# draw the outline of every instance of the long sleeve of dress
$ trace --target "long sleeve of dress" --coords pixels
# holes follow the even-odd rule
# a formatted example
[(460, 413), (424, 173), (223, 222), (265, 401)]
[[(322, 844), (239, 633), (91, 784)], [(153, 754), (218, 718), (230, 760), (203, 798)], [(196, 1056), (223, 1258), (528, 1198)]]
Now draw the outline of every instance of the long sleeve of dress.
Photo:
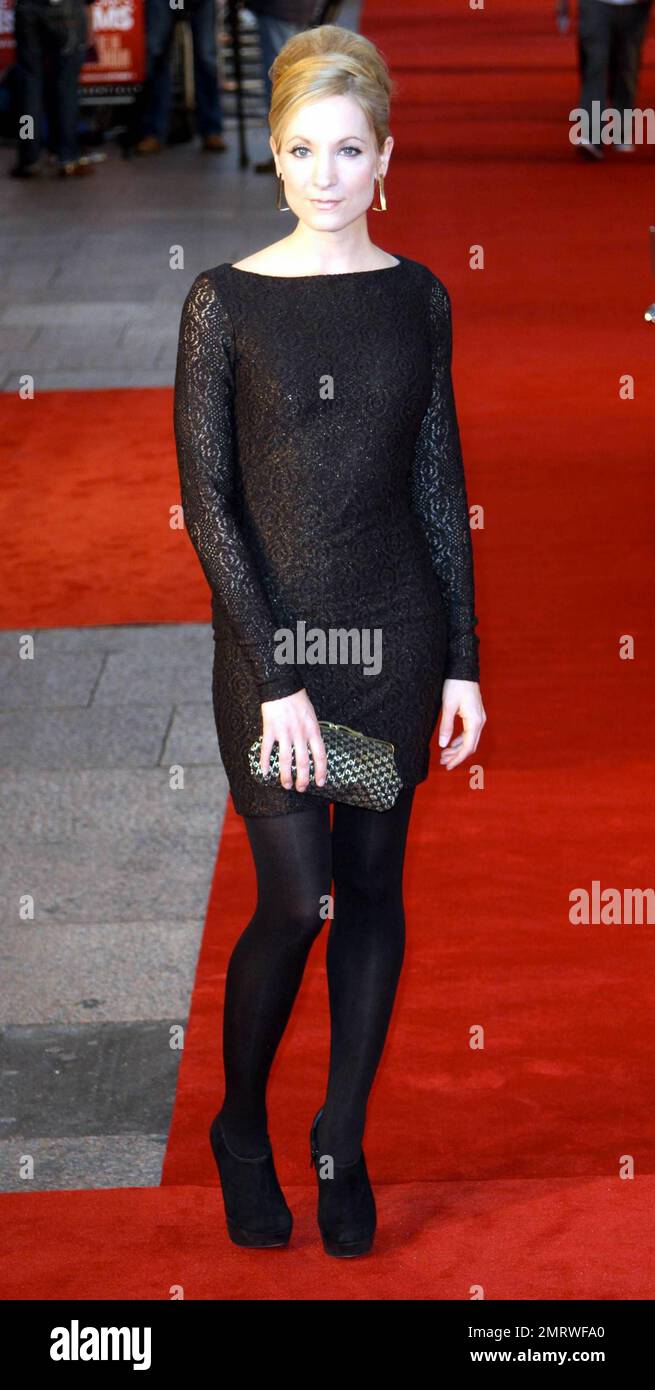
[(296, 667), (275, 662), (275, 633), (278, 627), (239, 522), (233, 399), (234, 383), (234, 339), (231, 318), (210, 277), (201, 273), (192, 284), (182, 308), (177, 354), (174, 400), (174, 429), (185, 525), (212, 592), (218, 610), (232, 626), (252, 663), (261, 701), (278, 699), (304, 688)]
[(433, 277), (430, 298), (433, 384), (431, 398), (420, 428), (410, 478), (410, 505), (421, 521), (430, 549), (433, 565), (438, 577), (448, 622), (448, 647), (445, 678), (479, 681), (479, 639), (475, 631), (476, 624), (473, 561), (467, 496), (451, 370), (452, 358), (452, 318), (450, 297), (447, 289), (437, 277)]

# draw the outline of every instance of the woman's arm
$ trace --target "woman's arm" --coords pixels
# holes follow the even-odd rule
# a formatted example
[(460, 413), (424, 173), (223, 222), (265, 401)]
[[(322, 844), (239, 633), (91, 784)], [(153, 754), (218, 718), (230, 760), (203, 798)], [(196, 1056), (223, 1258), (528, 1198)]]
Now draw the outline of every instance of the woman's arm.
[(231, 318), (208, 274), (200, 274), (192, 284), (182, 307), (175, 378), (174, 427), (185, 525), (219, 609), (232, 626), (247, 651), (255, 673), (261, 702), (281, 699), (305, 688), (296, 667), (274, 661), (276, 622), (235, 513), (235, 447), (233, 401), (234, 379), (234, 340)]
[(410, 500), (412, 509), (420, 518), (429, 546), (434, 568), (437, 574), (447, 616), (449, 640), (445, 678), (479, 682), (479, 639), (476, 633), (473, 563), (467, 496), (451, 371), (453, 334), (450, 296), (443, 282), (433, 275), (430, 293), (430, 313), (433, 381), (431, 398), (420, 428), (410, 479)]

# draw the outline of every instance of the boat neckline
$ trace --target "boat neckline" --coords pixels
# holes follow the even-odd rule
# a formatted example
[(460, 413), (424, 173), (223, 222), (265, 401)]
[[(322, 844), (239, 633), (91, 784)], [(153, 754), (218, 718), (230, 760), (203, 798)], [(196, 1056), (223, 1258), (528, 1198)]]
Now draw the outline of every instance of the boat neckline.
[(327, 279), (350, 278), (354, 276), (373, 275), (390, 272), (399, 269), (404, 262), (405, 258), (393, 252), (397, 257), (396, 265), (375, 268), (361, 271), (339, 272), (321, 272), (304, 275), (276, 275), (246, 270), (226, 262), (228, 268), (236, 273), (269, 280), (278, 280), (286, 282), (296, 280), (304, 281), (318, 279)]

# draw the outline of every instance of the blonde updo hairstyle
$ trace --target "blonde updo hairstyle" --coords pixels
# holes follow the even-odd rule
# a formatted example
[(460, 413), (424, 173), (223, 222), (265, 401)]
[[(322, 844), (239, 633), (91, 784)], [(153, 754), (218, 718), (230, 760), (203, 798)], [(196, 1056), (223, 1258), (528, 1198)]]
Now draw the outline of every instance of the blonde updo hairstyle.
[(338, 25), (327, 24), (302, 31), (285, 42), (269, 70), (272, 86), (272, 97), (269, 116), (271, 134), (279, 151), (286, 126), (295, 108), (306, 102), (334, 95), (353, 96), (363, 109), (376, 140), (378, 154), (389, 134), (390, 99), (395, 87), (384, 58), (375, 45), (365, 37)]

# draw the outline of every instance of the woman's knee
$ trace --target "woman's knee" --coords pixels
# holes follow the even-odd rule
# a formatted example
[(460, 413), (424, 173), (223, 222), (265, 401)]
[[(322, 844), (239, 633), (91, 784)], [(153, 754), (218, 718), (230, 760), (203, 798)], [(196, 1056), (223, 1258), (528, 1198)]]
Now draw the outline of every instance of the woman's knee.
[(303, 877), (302, 882), (278, 883), (272, 891), (270, 885), (258, 894), (256, 915), (259, 921), (267, 924), (268, 928), (277, 934), (282, 934), (286, 941), (311, 943), (319, 934), (325, 922), (331, 915), (331, 884), (326, 875), (317, 874)]
[[(328, 911), (318, 895), (316, 898), (289, 900), (277, 905), (277, 910), (274, 911), (274, 924), (275, 930), (282, 932), (286, 941), (311, 944), (319, 935), (328, 915)], [(266, 915), (270, 920), (271, 912), (271, 903), (266, 905)]]

